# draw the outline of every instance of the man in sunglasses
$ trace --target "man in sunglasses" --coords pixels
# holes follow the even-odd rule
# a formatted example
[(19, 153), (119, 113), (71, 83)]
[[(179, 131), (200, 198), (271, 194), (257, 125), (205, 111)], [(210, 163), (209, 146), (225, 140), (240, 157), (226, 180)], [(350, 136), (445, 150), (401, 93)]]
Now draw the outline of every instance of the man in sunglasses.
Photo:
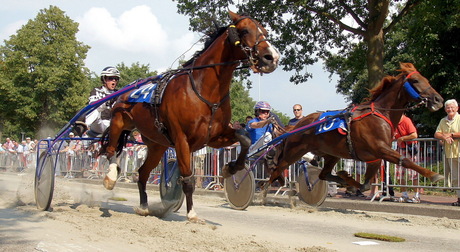
[(294, 118), (290, 119), (288, 123), (288, 125), (295, 125), (299, 120), (303, 118), (302, 111), (302, 106), (299, 104), (295, 104), (293, 107)]
[[(87, 115), (86, 114), (85, 123), (77, 120), (75, 129), (77, 132), (77, 134), (81, 136), (86, 129), (88, 129), (87, 135), (94, 137), (101, 135), (110, 124), (111, 114), (111, 109), (116, 99), (116, 97), (106, 102), (98, 107), (98, 108)], [(117, 91), (116, 87), (119, 81), (120, 77), (120, 73), (118, 69), (112, 66), (108, 66), (103, 69), (100, 77), (102, 85), (101, 87), (96, 87), (91, 91), (89, 99), (89, 103), (96, 101), (105, 97)], [(78, 128), (83, 125), (83, 130)]]

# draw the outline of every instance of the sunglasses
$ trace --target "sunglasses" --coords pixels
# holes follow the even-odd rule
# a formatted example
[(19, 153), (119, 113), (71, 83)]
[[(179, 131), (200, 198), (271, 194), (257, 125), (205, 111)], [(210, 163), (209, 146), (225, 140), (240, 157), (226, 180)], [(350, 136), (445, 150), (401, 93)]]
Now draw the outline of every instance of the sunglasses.
[(105, 78), (107, 79), (105, 80), (113, 81), (111, 80), (119, 81), (119, 77), (116, 77), (110, 76)]
[(259, 113), (269, 113), (269, 110), (259, 110)]
[(294, 109), (294, 111), (301, 111), (301, 109)]

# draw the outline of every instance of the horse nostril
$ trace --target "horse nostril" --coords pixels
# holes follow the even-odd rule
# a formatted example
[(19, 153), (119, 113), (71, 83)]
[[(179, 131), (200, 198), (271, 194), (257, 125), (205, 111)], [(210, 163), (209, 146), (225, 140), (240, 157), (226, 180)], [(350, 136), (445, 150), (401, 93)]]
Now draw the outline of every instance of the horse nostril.
[(272, 55), (271, 54), (267, 54), (266, 56), (265, 54), (263, 58), (268, 61), (273, 61), (274, 59)]
[(435, 95), (434, 100), (435, 103), (443, 103), (444, 99), (440, 96), (439, 95)]

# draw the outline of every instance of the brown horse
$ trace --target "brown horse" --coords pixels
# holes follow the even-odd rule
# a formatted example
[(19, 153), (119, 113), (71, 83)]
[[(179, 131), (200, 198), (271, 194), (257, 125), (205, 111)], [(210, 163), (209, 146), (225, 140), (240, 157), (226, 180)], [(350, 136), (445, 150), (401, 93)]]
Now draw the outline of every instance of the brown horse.
[(150, 172), (157, 166), (163, 154), (168, 147), (174, 147), (181, 175), (180, 180), (186, 198), (187, 218), (191, 221), (200, 221), (193, 208), (192, 195), (195, 187), (194, 174), (191, 168), (191, 153), (198, 150), (204, 146), (219, 148), (227, 146), (239, 141), (242, 146), (241, 153), (233, 165), (237, 170), (244, 168), (244, 164), (250, 142), (242, 133), (235, 130), (228, 126), (231, 119), (231, 111), (229, 93), (234, 70), (242, 63), (248, 64), (255, 73), (269, 73), (274, 71), (277, 67), (280, 55), (267, 39), (267, 33), (260, 23), (250, 17), (228, 12), (233, 22), (228, 27), (224, 27), (210, 37), (206, 43), (203, 50), (199, 52), (181, 68), (172, 73), (165, 82), (167, 82), (160, 105), (128, 102), (129, 93), (119, 97), (112, 111), (112, 117), (108, 135), (108, 140), (103, 146), (100, 152), (105, 153), (110, 161), (109, 171), (104, 180), (104, 185), (107, 189), (112, 190), (119, 173), (115, 155), (117, 150), (124, 145), (126, 136), (135, 128), (141, 133), (144, 142), (148, 148), (148, 152), (145, 162), (139, 169), (139, 179), (138, 183), (141, 208), (148, 212), (146, 185)]
[[(423, 101), (430, 111), (435, 111), (443, 107), (443, 98), (432, 88), (427, 79), (420, 74), (411, 63), (401, 63), (401, 74), (395, 77), (391, 76), (384, 77), (380, 84), (370, 91), (371, 95), (369, 100), (349, 110), (350, 114), (344, 115), (348, 128), (348, 132), (336, 130), (319, 134), (315, 134), (316, 127), (307, 127), (312, 123), (318, 121), (321, 113), (313, 113), (300, 120), (293, 130), (304, 127), (306, 130), (294, 133), (286, 138), (280, 148), (280, 152), (276, 170), (272, 173), (268, 183), (269, 185), (276, 179), (283, 181), (282, 172), (291, 164), (300, 159), (305, 153), (310, 152), (324, 158), (324, 166), (319, 176), (322, 180), (334, 181), (343, 185), (352, 185), (364, 191), (369, 189), (369, 181), (376, 174), (382, 159), (414, 170), (434, 182), (445, 178), (434, 172), (417, 165), (409, 159), (402, 156), (390, 147), (393, 140), (393, 131), (410, 101)], [(365, 177), (365, 184), (363, 185), (349, 177), (332, 175), (331, 171), (340, 158), (360, 160), (368, 163), (368, 168)]]

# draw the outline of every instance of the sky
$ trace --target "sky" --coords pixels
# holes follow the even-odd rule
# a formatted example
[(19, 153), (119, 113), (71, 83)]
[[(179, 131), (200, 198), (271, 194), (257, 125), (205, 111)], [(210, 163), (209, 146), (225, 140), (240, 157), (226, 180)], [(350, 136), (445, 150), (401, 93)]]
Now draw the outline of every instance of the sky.
[[(4, 1), (0, 6), (0, 38), (1, 44), (31, 19), (34, 19), (41, 9), (47, 8), (51, 5), (59, 7), (66, 15), (79, 24), (78, 40), (91, 47), (84, 64), (92, 71), (98, 74), (105, 66), (114, 66), (123, 62), (128, 66), (139, 61), (140, 65), (149, 65), (151, 70), (161, 72), (170, 67), (176, 68), (178, 58), (189, 59), (194, 52), (202, 48), (202, 44), (196, 44), (201, 34), (191, 32), (189, 28), (188, 17), (178, 14), (176, 4), (170, 0), (64, 0), (16, 0), (14, 1)], [(344, 109), (347, 105), (344, 96), (336, 93), (336, 76), (329, 80), (329, 74), (319, 63), (306, 68), (314, 77), (306, 83), (296, 85), (288, 81), (292, 73), (283, 71), (280, 67), (272, 73), (262, 75), (254, 74), (250, 77), (253, 83), (253, 87), (250, 91), (250, 96), (255, 100), (264, 100), (269, 102), (275, 110), (279, 111), (289, 116), (293, 116), (292, 106), (297, 103), (303, 106), (304, 115), (320, 110)]]

